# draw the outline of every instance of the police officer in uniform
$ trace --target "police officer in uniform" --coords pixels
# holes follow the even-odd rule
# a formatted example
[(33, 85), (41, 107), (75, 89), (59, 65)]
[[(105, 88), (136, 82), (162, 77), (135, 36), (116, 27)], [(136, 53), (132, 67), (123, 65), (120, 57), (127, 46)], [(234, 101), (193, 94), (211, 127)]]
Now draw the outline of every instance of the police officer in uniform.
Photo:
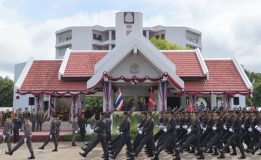
[(105, 160), (109, 160), (108, 150), (108, 146), (106, 138), (106, 124), (105, 113), (101, 113), (100, 115), (100, 119), (99, 120), (94, 128), (94, 136), (92, 140), (87, 146), (84, 151), (84, 153), (79, 153), (82, 157), (86, 157), (89, 152), (100, 142), (102, 146), (104, 154), (104, 158)]
[(81, 115), (80, 116), (78, 120), (78, 124), (80, 131), (81, 141), (83, 142), (85, 140), (85, 136), (86, 132), (85, 127), (87, 123), (87, 122), (83, 114)]
[(19, 131), (21, 130), (22, 124), (21, 120), (19, 119), (17, 115), (16, 115), (14, 120), (13, 121), (14, 126), (13, 129), (13, 142), (16, 143), (19, 139)]
[(117, 156), (122, 149), (125, 144), (127, 145), (127, 149), (131, 149), (131, 144), (130, 127), (130, 120), (128, 114), (128, 112), (124, 112), (124, 120), (121, 124), (118, 131), (119, 131), (120, 134), (117, 141), (117, 146), (116, 144), (114, 150), (111, 154), (113, 155), (109, 156), (114, 159), (116, 159)]
[(33, 109), (31, 115), (30, 114), (32, 125), (32, 132), (35, 132), (36, 130), (37, 114), (35, 109)]
[(32, 125), (29, 119), (30, 118), (26, 118), (25, 120), (24, 129), (24, 134), (23, 138), (21, 138), (17, 144), (11, 151), (5, 153), (11, 155), (25, 143), (26, 143), (29, 150), (31, 154), (31, 156), (27, 159), (35, 159), (34, 152), (32, 146), (32, 134), (31, 129)]
[(37, 131), (42, 131), (42, 124), (44, 120), (44, 114), (42, 110), (43, 109), (39, 109), (37, 112), (37, 119), (36, 117), (37, 121)]
[(13, 129), (13, 123), (11, 119), (11, 117), (9, 114), (6, 118), (5, 123), (4, 121), (3, 134), (1, 141), (0, 139), (0, 144), (4, 142), (5, 141), (7, 143), (8, 151), (11, 151), (11, 141), (10, 141)]
[(222, 150), (220, 150), (221, 154), (219, 158), (218, 156), (219, 159), (224, 159), (225, 157), (224, 152), (232, 143), (236, 143), (235, 144), (239, 149), (241, 153), (241, 157), (238, 158), (240, 159), (244, 159), (246, 158), (244, 152), (244, 150), (241, 138), (242, 131), (241, 124), (242, 126), (242, 122), (240, 118), (240, 113), (237, 111), (236, 111), (233, 116), (233, 124), (231, 128), (229, 128), (230, 132), (232, 132), (232, 134), (227, 141), (227, 142)]
[(58, 151), (57, 146), (58, 148), (57, 135), (57, 121), (55, 115), (53, 115), (51, 119), (51, 123), (49, 136), (47, 138), (42, 146), (37, 149), (41, 149), (44, 150), (44, 147), (48, 144), (51, 139), (52, 139), (53, 142), (55, 146), (55, 148), (51, 151), (54, 152)]
[(75, 145), (77, 135), (78, 127), (77, 116), (75, 116), (73, 117), (72, 126), (72, 146), (76, 146), (76, 143)]
[(145, 124), (144, 122), (143, 128), (139, 131), (141, 136), (140, 142), (136, 149), (131, 152), (131, 155), (135, 157), (137, 157), (139, 153), (145, 145), (146, 144), (150, 144), (151, 150), (155, 153), (157, 153), (156, 148), (154, 142), (153, 131), (154, 127), (154, 123), (152, 119), (152, 112), (149, 112), (148, 115), (148, 119), (147, 117)]

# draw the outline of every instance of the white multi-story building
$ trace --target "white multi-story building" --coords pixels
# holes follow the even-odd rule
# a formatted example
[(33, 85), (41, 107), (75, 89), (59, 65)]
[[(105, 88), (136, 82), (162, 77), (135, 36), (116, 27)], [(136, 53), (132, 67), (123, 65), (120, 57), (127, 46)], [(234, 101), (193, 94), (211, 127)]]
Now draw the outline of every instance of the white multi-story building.
[(115, 47), (115, 45), (120, 43), (125, 37), (125, 31), (127, 35), (135, 26), (143, 28), (138, 29), (142, 30), (142, 34), (148, 39), (154, 38), (161, 38), (165, 39), (171, 43), (176, 44), (183, 48), (188, 47), (195, 49), (197, 48), (202, 49), (201, 36), (201, 32), (191, 28), (187, 27), (165, 26), (160, 25), (152, 27), (142, 27), (143, 26), (138, 23), (142, 24), (142, 13), (136, 12), (132, 13), (136, 15), (134, 20), (136, 25), (132, 26), (130, 22), (129, 28), (124, 26), (125, 24), (121, 22), (123, 19), (117, 17), (122, 17), (125, 12), (116, 13), (116, 27), (105, 27), (96, 25), (94, 26), (78, 26), (68, 27), (60, 30), (56, 32), (56, 59), (62, 59), (64, 55), (67, 48), (75, 50), (110, 50)]

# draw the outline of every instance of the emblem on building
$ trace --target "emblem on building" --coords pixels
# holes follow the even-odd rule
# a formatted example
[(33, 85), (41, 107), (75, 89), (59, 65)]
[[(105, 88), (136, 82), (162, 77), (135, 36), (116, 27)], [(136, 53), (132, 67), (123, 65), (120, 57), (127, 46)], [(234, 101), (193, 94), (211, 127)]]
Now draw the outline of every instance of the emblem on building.
[(133, 24), (134, 22), (134, 12), (125, 12), (124, 15), (124, 23), (126, 23)]
[(130, 73), (133, 74), (138, 74), (140, 71), (140, 66), (138, 64), (134, 63), (131, 65), (130, 66)]

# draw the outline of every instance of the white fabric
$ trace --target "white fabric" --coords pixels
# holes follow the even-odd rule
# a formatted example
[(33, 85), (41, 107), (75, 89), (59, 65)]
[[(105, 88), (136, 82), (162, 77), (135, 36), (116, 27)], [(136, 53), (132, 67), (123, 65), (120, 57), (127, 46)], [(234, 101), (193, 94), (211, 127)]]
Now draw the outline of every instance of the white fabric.
[(216, 131), (214, 130), (218, 129), (214, 126), (212, 128), (212, 130)]

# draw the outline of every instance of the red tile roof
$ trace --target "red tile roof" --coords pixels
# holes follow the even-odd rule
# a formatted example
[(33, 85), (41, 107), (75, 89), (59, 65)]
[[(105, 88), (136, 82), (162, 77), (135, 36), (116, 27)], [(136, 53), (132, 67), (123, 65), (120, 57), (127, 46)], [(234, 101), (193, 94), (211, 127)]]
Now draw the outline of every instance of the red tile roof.
[(60, 60), (35, 60), (32, 65), (20, 89), (18, 90), (23, 91), (54, 91), (52, 90), (59, 91), (85, 91), (86, 89), (86, 82), (82, 81), (81, 82), (75, 81), (60, 81), (58, 78), (58, 74), (62, 61)]
[(245, 84), (239, 73), (232, 60), (205, 60), (205, 62), (209, 71), (209, 80), (188, 81), (185, 81), (185, 91), (248, 91), (248, 89)]
[[(94, 65), (108, 53), (106, 52), (71, 52), (63, 77), (89, 77), (93, 76), (94, 72)], [(176, 72), (178, 76), (183, 77), (205, 77), (199, 61), (195, 52), (196, 51), (191, 51), (193, 52), (164, 52), (162, 53), (173, 62), (176, 66)]]
[(63, 77), (91, 77), (94, 73), (94, 65), (108, 53), (106, 52), (87, 52), (89, 53), (83, 52), (71, 52)]
[(189, 52), (164, 52), (163, 50), (163, 54), (169, 58), (176, 66), (176, 74), (180, 77), (205, 77), (198, 58), (195, 51)]

